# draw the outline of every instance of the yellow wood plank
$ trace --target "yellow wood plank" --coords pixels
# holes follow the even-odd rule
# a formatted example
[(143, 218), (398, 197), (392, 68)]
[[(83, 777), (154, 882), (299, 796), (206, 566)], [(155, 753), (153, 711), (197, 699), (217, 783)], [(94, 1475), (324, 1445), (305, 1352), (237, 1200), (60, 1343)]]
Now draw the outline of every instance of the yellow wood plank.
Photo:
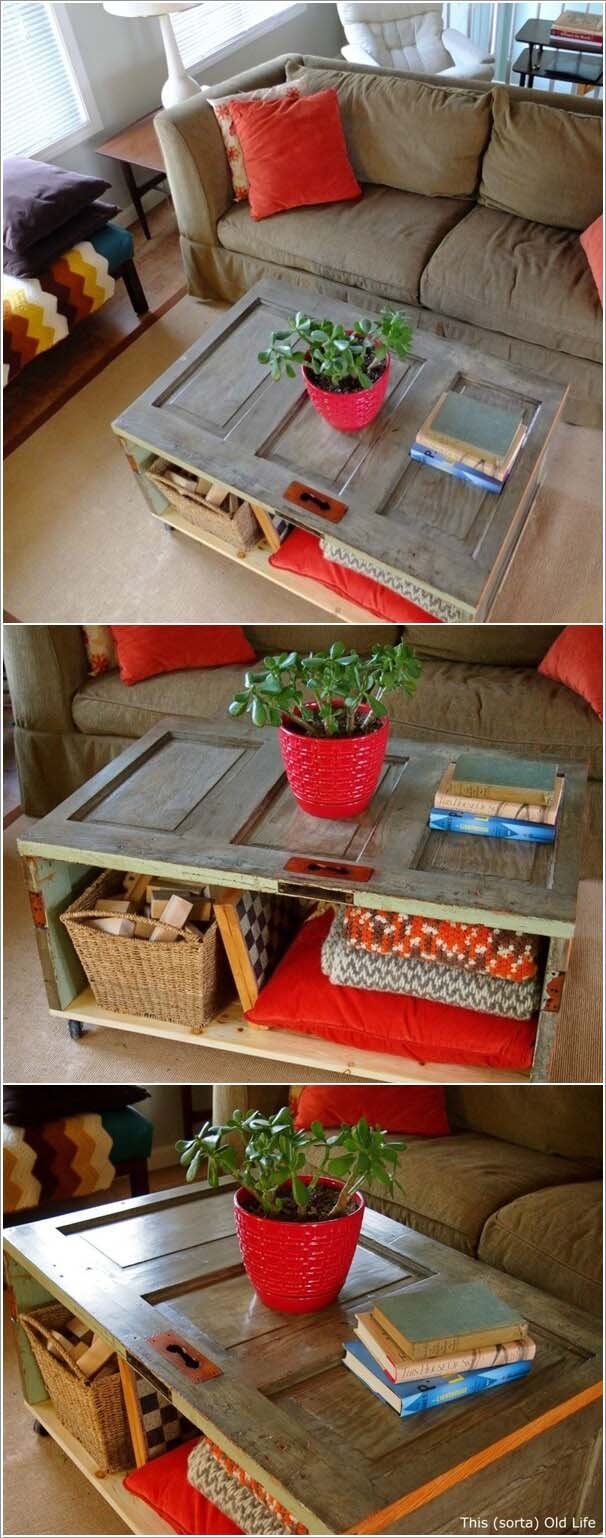
[(121, 1473), (98, 1475), (94, 1460), (75, 1438), (62, 1426), (50, 1401), (40, 1404), (26, 1406), (34, 1418), (39, 1421), (94, 1488), (118, 1514), (133, 1533), (143, 1535), (168, 1535), (174, 1538), (174, 1528), (166, 1523), (147, 1505), (125, 1489), (122, 1482), (126, 1469)]
[(308, 1066), (316, 1070), (327, 1070), (378, 1082), (423, 1084), (476, 1083), (528, 1083), (528, 1075), (483, 1067), (478, 1068), (439, 1063), (423, 1065), (405, 1057), (360, 1050), (293, 1031), (266, 1029), (249, 1025), (243, 1017), (239, 1003), (231, 1004), (203, 1033), (195, 1035), (184, 1027), (156, 1019), (111, 1013), (96, 1003), (91, 989), (87, 988), (75, 998), (67, 1009), (49, 1011), (54, 1018), (79, 1020), (82, 1024), (118, 1029), (141, 1035), (148, 1035), (199, 1046), (286, 1063)]

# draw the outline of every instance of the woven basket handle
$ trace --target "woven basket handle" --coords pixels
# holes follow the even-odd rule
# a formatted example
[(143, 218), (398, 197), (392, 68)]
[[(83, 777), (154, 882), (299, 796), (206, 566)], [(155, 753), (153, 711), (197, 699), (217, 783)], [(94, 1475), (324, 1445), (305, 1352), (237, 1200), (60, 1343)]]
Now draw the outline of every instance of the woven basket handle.
[(50, 1355), (60, 1358), (63, 1363), (78, 1381), (86, 1381), (86, 1375), (79, 1367), (78, 1362), (74, 1359), (69, 1350), (56, 1336), (55, 1331), (31, 1315), (22, 1316), (21, 1322), (27, 1324), (27, 1329), (31, 1331), (46, 1348)]

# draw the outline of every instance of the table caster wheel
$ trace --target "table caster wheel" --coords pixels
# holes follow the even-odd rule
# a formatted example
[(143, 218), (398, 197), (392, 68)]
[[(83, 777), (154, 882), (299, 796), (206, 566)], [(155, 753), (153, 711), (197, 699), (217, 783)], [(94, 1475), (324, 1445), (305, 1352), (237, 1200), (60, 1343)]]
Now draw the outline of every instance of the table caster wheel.
[(68, 1029), (70, 1038), (74, 1040), (80, 1040), (83, 1034), (83, 1026), (81, 1022), (74, 1020), (68, 1020)]
[(33, 1430), (36, 1435), (42, 1437), (48, 1437), (49, 1435), (47, 1428), (42, 1425), (38, 1420), (33, 1420)]
[(163, 526), (164, 531), (169, 534), (173, 534), (175, 531), (174, 527), (170, 524), (165, 522)]

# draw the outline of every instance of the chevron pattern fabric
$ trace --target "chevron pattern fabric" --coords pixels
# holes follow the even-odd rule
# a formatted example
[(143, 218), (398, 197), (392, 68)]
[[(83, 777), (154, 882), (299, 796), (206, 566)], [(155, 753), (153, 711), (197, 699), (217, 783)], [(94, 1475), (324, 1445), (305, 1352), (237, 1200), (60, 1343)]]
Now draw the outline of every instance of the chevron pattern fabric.
[(3, 1123), (4, 1211), (11, 1212), (56, 1201), (86, 1196), (109, 1188), (115, 1179), (115, 1169), (110, 1157), (113, 1145), (112, 1137), (105, 1129), (100, 1115), (90, 1113), (28, 1127), (11, 1127)]
[(351, 946), (346, 939), (343, 910), (338, 910), (322, 949), (322, 969), (333, 984), (350, 986), (363, 989), (404, 994), (517, 1020), (529, 1020), (540, 1006), (540, 980), (536, 977), (523, 982), (515, 982), (445, 965), (392, 954), (379, 954)]
[(63, 254), (45, 272), (32, 279), (3, 274), (4, 385), (13, 380), (27, 363), (62, 340), (85, 318), (101, 308), (114, 293), (116, 280), (111, 276), (106, 258), (88, 240), (81, 242)]
[(308, 1530), (296, 1521), (294, 1517), (251, 1476), (242, 1469), (219, 1447), (203, 1436), (193, 1449), (188, 1461), (188, 1482), (244, 1532), (249, 1535), (307, 1534)]

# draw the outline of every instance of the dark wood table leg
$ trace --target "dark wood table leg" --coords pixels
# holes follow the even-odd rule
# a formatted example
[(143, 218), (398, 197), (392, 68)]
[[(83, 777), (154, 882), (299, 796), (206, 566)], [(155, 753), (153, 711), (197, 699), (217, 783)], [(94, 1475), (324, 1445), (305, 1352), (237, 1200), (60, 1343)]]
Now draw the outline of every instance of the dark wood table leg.
[(128, 161), (120, 161), (127, 185), (143, 231), (147, 239), (151, 239), (151, 234), (137, 183), (134, 176), (131, 165)]
[(149, 307), (133, 258), (124, 263), (115, 274), (116, 277), (122, 277), (130, 299), (136, 314), (140, 315), (148, 313)]

